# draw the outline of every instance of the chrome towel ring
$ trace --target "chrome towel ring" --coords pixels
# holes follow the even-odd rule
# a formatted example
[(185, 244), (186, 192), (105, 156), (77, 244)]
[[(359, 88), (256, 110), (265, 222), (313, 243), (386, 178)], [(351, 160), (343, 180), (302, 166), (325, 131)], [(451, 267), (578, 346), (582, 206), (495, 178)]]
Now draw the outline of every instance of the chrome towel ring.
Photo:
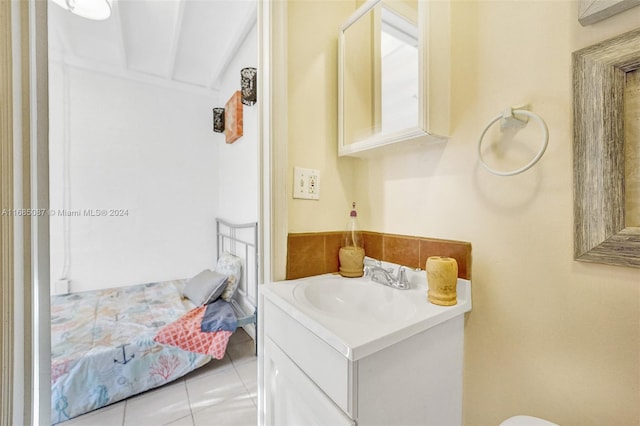
[[(489, 122), (482, 133), (478, 141), (477, 150), (478, 158), (483, 167), (492, 174), (500, 176), (510, 176), (522, 173), (530, 168), (538, 162), (544, 153), (548, 145), (548, 141), (549, 135), (548, 128), (544, 120), (538, 115), (530, 111), (523, 109), (516, 109), (508, 108)], [(541, 148), (532, 161), (521, 168), (511, 171), (506, 172), (494, 170), (485, 163), (482, 156), (482, 142), (485, 135), (491, 126), (498, 121), (502, 119), (507, 123), (519, 123), (519, 125), (525, 125), (530, 117), (539, 124), (543, 132), (543, 139)], [(524, 116), (525, 119), (520, 118), (517, 116)]]

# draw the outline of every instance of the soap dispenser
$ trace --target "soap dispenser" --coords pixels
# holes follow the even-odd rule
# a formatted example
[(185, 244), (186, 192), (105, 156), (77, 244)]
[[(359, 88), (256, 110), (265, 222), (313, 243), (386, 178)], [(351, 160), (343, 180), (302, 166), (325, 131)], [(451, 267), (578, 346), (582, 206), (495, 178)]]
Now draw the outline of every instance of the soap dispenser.
[(342, 238), (341, 247), (339, 251), (339, 261), (340, 265), (339, 272), (343, 277), (361, 277), (364, 273), (364, 258), (365, 254), (364, 247), (364, 239), (358, 223), (356, 207), (356, 203), (353, 202), (347, 226)]

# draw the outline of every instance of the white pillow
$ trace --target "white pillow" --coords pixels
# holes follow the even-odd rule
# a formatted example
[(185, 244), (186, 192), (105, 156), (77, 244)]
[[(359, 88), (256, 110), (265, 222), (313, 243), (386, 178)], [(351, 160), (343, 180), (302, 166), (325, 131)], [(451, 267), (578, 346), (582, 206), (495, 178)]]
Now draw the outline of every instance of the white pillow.
[(195, 305), (202, 306), (208, 304), (216, 300), (223, 292), (226, 288), (228, 276), (215, 271), (208, 270), (204, 270), (190, 279), (186, 283), (183, 291), (183, 295), (192, 301)]
[(219, 257), (216, 268), (216, 272), (228, 276), (226, 287), (220, 297), (228, 302), (231, 300), (240, 282), (242, 266), (242, 260), (238, 257), (224, 251)]

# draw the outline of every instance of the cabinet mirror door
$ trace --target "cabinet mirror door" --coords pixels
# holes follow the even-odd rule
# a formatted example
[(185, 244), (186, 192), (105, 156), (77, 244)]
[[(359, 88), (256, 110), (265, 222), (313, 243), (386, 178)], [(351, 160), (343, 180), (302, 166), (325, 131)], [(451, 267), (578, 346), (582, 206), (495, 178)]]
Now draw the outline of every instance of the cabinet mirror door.
[(429, 80), (427, 65), (427, 37), (431, 37), (427, 27), (430, 19), (428, 2), (415, 0), (370, 0), (361, 6), (339, 30), (339, 155), (354, 155), (373, 148), (407, 140), (430, 137), (426, 114), (429, 99), (426, 90)]

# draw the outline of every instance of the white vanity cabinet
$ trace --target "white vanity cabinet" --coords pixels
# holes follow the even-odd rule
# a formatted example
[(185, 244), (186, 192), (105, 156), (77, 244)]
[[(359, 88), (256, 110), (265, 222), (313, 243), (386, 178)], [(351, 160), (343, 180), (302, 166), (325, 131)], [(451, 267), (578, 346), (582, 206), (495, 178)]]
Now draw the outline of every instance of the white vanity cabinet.
[[(420, 312), (417, 322), (407, 321), (393, 332), (382, 330), (382, 336), (370, 340), (369, 336), (376, 336), (375, 330), (361, 333), (366, 340), (350, 340), (349, 327), (379, 327), (377, 322), (355, 324), (351, 318), (342, 325), (340, 315), (328, 315), (324, 322), (322, 312), (310, 310), (295, 303), (295, 287), (305, 279), (267, 285), (262, 293), (262, 392), (261, 407), (264, 425), (452, 425), (461, 424), (462, 404), (463, 313), (470, 310), (470, 298), (455, 308), (425, 306), (432, 314)], [(422, 291), (419, 303), (427, 304)]]
[(264, 363), (266, 380), (269, 390), (266, 394), (266, 425), (288, 425), (292, 426), (307, 425), (327, 425), (344, 426), (355, 425), (355, 422), (345, 415), (332, 401), (271, 339), (267, 338), (264, 343)]

